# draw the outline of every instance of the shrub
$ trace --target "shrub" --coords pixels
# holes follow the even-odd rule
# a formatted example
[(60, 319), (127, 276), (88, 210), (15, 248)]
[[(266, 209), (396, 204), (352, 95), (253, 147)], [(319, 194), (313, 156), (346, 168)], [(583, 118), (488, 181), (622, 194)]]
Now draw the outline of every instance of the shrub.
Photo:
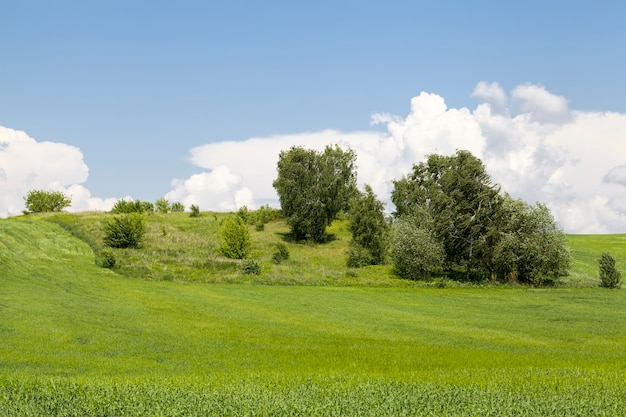
[(115, 255), (112, 249), (108, 248), (103, 248), (105, 249), (99, 250), (96, 254), (95, 261), (96, 265), (101, 267), (110, 269), (115, 267), (117, 262)]
[(244, 259), (241, 265), (241, 269), (242, 273), (246, 274), (259, 275), (261, 271), (261, 267), (260, 265), (256, 260), (252, 259)]
[(353, 241), (351, 241), (348, 249), (347, 266), (351, 268), (359, 268), (365, 266), (374, 264), (373, 257), (370, 251), (357, 243)]
[(436, 240), (431, 231), (426, 227), (422, 226), (413, 219), (401, 219), (394, 225), (391, 240), (391, 257), (397, 273), (402, 277), (411, 279), (426, 278), (434, 267), (441, 265), (444, 259), (444, 251), (442, 243)]
[(219, 252), (226, 257), (234, 259), (243, 259), (247, 257), (251, 249), (251, 239), (249, 229), (240, 216), (233, 216), (226, 218), (222, 224), (220, 232), (220, 243)]
[(164, 198), (160, 198), (162, 199), (158, 199), (155, 203), (156, 210), (161, 213), (167, 213), (170, 209), (169, 201)]
[(175, 202), (171, 204), (170, 208), (171, 212), (184, 212), (185, 209), (184, 205), (180, 202)]
[(59, 212), (71, 205), (71, 198), (60, 192), (56, 192), (40, 190), (30, 190), (24, 198), (26, 210), (23, 212), (26, 213)]
[(275, 264), (279, 264), (283, 261), (289, 259), (290, 254), (287, 245), (281, 242), (280, 242), (276, 244), (276, 250), (273, 254), (272, 256), (272, 260)]
[(200, 210), (198, 206), (198, 205), (193, 204), (190, 206), (191, 214), (190, 212), (190, 217), (199, 217), (200, 215)]
[(141, 246), (145, 232), (145, 222), (142, 216), (136, 212), (119, 216), (116, 216), (111, 219), (104, 222), (104, 243), (108, 246), (116, 248), (138, 248)]
[(598, 261), (599, 265), (600, 285), (601, 287), (610, 288), (619, 288), (621, 284), (621, 273), (616, 267), (615, 259), (608, 253), (604, 252)]
[(120, 214), (135, 213), (154, 212), (154, 206), (151, 202), (138, 200), (134, 201), (130, 200), (118, 200), (111, 209), (111, 213)]

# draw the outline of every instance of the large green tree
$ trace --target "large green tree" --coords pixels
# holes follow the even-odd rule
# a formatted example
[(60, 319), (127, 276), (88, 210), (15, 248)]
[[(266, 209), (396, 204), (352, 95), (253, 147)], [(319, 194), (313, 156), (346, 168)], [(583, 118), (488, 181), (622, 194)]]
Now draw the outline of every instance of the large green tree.
[(500, 193), (500, 186), (493, 183), (482, 162), (468, 151), (458, 151), (452, 156), (430, 155), (425, 162), (415, 165), (410, 174), (395, 182), (391, 198), (396, 207), (395, 215), (400, 218), (413, 216), (419, 212), (426, 212), (431, 220), (434, 238), (443, 245), (445, 266), (450, 269), (463, 268), (468, 280), (473, 270), (483, 277), (488, 276), (494, 279), (527, 283), (539, 285), (549, 278), (555, 278), (566, 273), (569, 266), (569, 252), (566, 246), (565, 235), (558, 227), (547, 206), (540, 204), (533, 206)]
[(396, 215), (400, 216), (413, 213), (418, 206), (432, 215), (435, 237), (443, 243), (446, 263), (464, 267), (468, 279), (471, 270), (477, 266), (480, 238), (486, 233), (501, 202), (498, 186), (492, 182), (483, 163), (468, 151), (461, 150), (452, 156), (432, 155), (428, 156), (427, 161), (414, 165), (412, 173), (395, 182), (391, 198), (396, 207)]
[(490, 231), (483, 237), (484, 241), (482, 259), (485, 267), (493, 279), (510, 282), (518, 282), (536, 285), (544, 283), (546, 279), (553, 279), (566, 274), (570, 263), (570, 255), (566, 243), (566, 236), (558, 227), (548, 207), (543, 204), (530, 205), (521, 200), (505, 195), (502, 206)]
[(340, 211), (347, 209), (349, 201), (356, 191), (356, 178), (355, 163), (356, 155), (353, 150), (343, 150), (335, 144), (334, 148), (328, 145), (323, 152), (319, 152), (298, 147), (294, 147), (280, 153), (277, 167), (278, 175), (273, 184), (279, 196), (282, 211), (285, 216), (295, 238), (299, 240), (305, 239), (319, 242), (325, 240), (325, 229)]

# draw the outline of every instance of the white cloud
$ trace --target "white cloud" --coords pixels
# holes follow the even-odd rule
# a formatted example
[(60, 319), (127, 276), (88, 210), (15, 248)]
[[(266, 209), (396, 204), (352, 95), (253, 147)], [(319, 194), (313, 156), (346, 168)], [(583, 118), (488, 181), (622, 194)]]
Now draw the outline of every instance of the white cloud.
[(194, 176), (186, 180), (176, 180), (168, 196), (198, 203), (203, 197), (208, 207), (236, 207), (242, 204), (237, 198), (243, 193), (248, 206), (269, 203), (277, 207), (277, 196), (272, 186), (279, 152), (297, 146), (321, 150), (327, 145), (337, 144), (354, 149), (357, 153), (359, 183), (369, 183), (381, 200), (388, 200), (393, 186), (392, 181), (409, 172), (413, 164), (420, 162), (430, 153), (451, 154), (459, 149), (469, 150), (484, 161), (494, 181), (502, 184), (503, 190), (530, 203), (538, 201), (546, 203), (565, 230), (574, 233), (610, 233), (626, 232), (626, 196), (624, 168), (626, 164), (626, 114), (579, 112), (569, 109), (567, 100), (546, 90), (543, 86), (528, 84), (517, 86), (509, 95), (496, 83), (480, 82), (471, 95), (482, 100), (474, 110), (449, 108), (442, 97), (424, 92), (413, 98), (409, 114), (405, 117), (381, 113), (372, 116), (372, 123), (385, 125), (386, 132), (344, 132), (333, 130), (248, 139), (244, 141), (213, 143), (191, 149), (191, 160), (195, 165), (212, 171), (198, 175), (236, 178), (217, 193), (208, 186), (193, 188), (191, 184), (200, 180)]
[(92, 197), (87, 189), (79, 184), (86, 182), (88, 175), (88, 168), (84, 162), (82, 152), (77, 148), (66, 144), (53, 142), (38, 142), (23, 132), (0, 126), (0, 217), (20, 214), (24, 208), (24, 202), (23, 198), (29, 190), (40, 189), (64, 192), (72, 197), (72, 205), (68, 210), (73, 211), (96, 210), (108, 210), (116, 199), (105, 200)]
[(626, 164), (612, 168), (603, 179), (605, 183), (612, 183), (624, 186), (626, 186)]

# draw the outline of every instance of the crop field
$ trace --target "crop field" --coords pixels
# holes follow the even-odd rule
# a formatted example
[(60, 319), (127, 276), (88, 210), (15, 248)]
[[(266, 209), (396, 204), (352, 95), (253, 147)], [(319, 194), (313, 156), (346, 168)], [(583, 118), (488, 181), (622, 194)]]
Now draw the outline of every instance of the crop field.
[(183, 214), (155, 215), (148, 221), (149, 237), (143, 249), (116, 251), (121, 267), (111, 270), (95, 266), (94, 253), (101, 245), (99, 223), (103, 213), (0, 219), (0, 416), (276, 416), (620, 416), (626, 406), (626, 298), (623, 291), (597, 288), (597, 259), (602, 251), (612, 252), (623, 272), (623, 236), (571, 236), (572, 271), (559, 288), (447, 285), (447, 289), (395, 278), (387, 266), (349, 272), (343, 255), (349, 239), (341, 222), (330, 228), (334, 236), (327, 244), (311, 246), (289, 242), (291, 257), (281, 265), (271, 263), (271, 247), (285, 237), (284, 223), (269, 223), (264, 231), (253, 231), (255, 256), (264, 268), (259, 276), (241, 275), (236, 262), (222, 259), (214, 253), (218, 215), (205, 214), (197, 224)]

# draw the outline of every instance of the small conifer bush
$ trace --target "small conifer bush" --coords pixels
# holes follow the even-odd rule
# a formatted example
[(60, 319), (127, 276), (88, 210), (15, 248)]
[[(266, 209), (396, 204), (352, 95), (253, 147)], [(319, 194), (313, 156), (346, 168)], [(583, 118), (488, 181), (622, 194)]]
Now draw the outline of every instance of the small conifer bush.
[(616, 263), (614, 258), (608, 253), (604, 252), (598, 261), (599, 265), (600, 285), (601, 287), (610, 288), (619, 288), (621, 284), (621, 273), (616, 267)]

